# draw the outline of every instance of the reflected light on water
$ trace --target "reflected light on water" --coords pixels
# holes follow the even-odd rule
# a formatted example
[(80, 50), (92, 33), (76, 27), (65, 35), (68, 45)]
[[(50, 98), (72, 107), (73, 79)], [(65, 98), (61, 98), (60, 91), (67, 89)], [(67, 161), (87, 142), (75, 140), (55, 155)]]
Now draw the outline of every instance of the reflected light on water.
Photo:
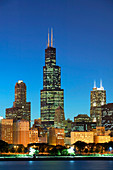
[(29, 161), (29, 164), (32, 164), (33, 162), (34, 161)]

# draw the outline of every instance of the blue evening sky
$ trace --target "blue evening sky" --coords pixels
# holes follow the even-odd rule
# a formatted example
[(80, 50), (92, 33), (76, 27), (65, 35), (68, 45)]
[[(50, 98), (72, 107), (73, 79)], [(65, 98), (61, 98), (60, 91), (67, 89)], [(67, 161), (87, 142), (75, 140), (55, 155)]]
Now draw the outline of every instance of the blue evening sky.
[(90, 114), (90, 92), (92, 89), (94, 80), (97, 80), (97, 85), (99, 88), (99, 82), (101, 78), (103, 81), (103, 85), (106, 90), (107, 96), (107, 103), (113, 102), (113, 0), (0, 0), (0, 116), (5, 117), (5, 109), (11, 107), (12, 107), (14, 99), (14, 88), (17, 81), (22, 80), (26, 83), (27, 89), (27, 101), (31, 101), (31, 108), (32, 120), (40, 117), (40, 91), (43, 87), (43, 67), (45, 63), (45, 50), (47, 42), (47, 38), (48, 28), (53, 28), (56, 51), (57, 65), (61, 66), (61, 84), (64, 91), (64, 109), (66, 118), (70, 117), (73, 121), (74, 116), (80, 113)]

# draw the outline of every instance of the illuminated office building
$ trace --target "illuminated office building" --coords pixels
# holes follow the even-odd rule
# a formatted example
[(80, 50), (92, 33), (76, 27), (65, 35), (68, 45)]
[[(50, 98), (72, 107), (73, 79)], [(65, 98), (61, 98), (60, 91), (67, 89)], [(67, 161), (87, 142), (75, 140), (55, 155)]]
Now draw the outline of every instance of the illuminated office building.
[(71, 144), (73, 144), (78, 141), (84, 142), (87, 143), (94, 143), (94, 132), (90, 131), (92, 132), (77, 132), (73, 131), (72, 133), (71, 131)]
[(55, 111), (54, 125), (54, 127), (61, 128), (65, 127), (64, 126), (64, 124), (63, 123), (65, 119), (64, 114), (64, 110), (59, 106)]
[(38, 134), (38, 130), (35, 128), (31, 128), (29, 131), (29, 143), (38, 143), (39, 141)]
[(65, 134), (64, 133), (64, 129), (54, 128), (50, 128), (49, 131), (49, 145), (53, 145), (57, 146), (55, 145), (60, 145), (64, 146), (64, 140)]
[(31, 104), (30, 102), (26, 102), (26, 87), (25, 83), (21, 80), (20, 80), (16, 83), (15, 88), (15, 100), (13, 104), (13, 107), (11, 108), (7, 108), (6, 111), (6, 118), (9, 119), (13, 119), (15, 121), (23, 119), (29, 121), (29, 125), (30, 125), (31, 113)]
[(105, 132), (105, 127), (96, 127), (96, 129), (93, 129), (94, 135), (94, 143), (103, 143), (110, 142), (111, 138), (110, 135), (111, 131), (110, 130), (106, 131)]
[(62, 107), (63, 110), (64, 108), (64, 91), (65, 90), (61, 89), (61, 69), (60, 67), (56, 65), (56, 48), (53, 47), (53, 34), (51, 30), (51, 44), (50, 46), (49, 36), (49, 32), (48, 35), (48, 46), (46, 50), (45, 48), (45, 65), (43, 68), (43, 90), (41, 90), (41, 123), (46, 126), (54, 126), (54, 123), (55, 111), (58, 107), (58, 106)]
[(106, 143), (110, 142), (111, 139), (110, 136), (94, 136), (94, 143)]
[(92, 91), (91, 90), (90, 103), (90, 115), (92, 119), (92, 120), (96, 119), (97, 125), (97, 126), (101, 126), (102, 111), (102, 107), (105, 103), (106, 105), (106, 92), (103, 87), (102, 84), (102, 80), (100, 83), (100, 88), (98, 88), (96, 87), (96, 83), (94, 83), (94, 87)]
[(113, 103), (109, 103), (105, 105), (103, 105), (102, 110), (102, 126), (106, 127), (105, 128), (105, 130), (109, 130), (113, 131)]
[(1, 119), (0, 124), (0, 140), (2, 140), (8, 143), (9, 144), (13, 144), (13, 119)]
[(29, 121), (25, 120), (17, 120), (19, 121), (14, 121), (13, 128), (13, 143), (16, 144), (23, 144), (26, 148), (29, 143)]

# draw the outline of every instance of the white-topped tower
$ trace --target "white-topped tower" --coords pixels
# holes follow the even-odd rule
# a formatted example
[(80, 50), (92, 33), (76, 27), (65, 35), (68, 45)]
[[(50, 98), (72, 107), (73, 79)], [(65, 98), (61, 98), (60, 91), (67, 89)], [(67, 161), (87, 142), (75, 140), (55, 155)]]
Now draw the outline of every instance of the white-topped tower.
[(103, 86), (102, 85), (102, 80), (100, 80), (100, 85), (99, 89), (97, 86), (96, 88), (96, 83), (94, 80), (94, 87), (92, 91), (91, 90), (90, 101), (90, 115), (93, 121), (94, 118), (96, 118), (97, 124), (97, 126), (101, 126), (101, 108), (105, 103), (106, 105), (106, 91), (105, 91)]

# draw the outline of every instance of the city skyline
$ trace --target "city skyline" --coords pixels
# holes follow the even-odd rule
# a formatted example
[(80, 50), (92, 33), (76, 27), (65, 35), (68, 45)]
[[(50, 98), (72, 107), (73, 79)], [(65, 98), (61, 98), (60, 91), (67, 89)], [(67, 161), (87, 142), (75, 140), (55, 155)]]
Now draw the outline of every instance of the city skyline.
[[(0, 70), (1, 74), (0, 93), (1, 94), (0, 99), (0, 116), (5, 117), (5, 109), (11, 107), (11, 104), (14, 100), (14, 85), (19, 80), (23, 80), (27, 87), (27, 101), (31, 101), (31, 114), (32, 120), (40, 117), (40, 91), (43, 86), (43, 73), (42, 68), (44, 64), (44, 53), (46, 46), (48, 28), (52, 27), (55, 39), (55, 47), (57, 51), (57, 64), (61, 66), (62, 74), (61, 73), (62, 80), (61, 85), (64, 90), (64, 111), (66, 118), (70, 117), (73, 121), (75, 115), (82, 113), (90, 115), (90, 92), (92, 89), (94, 80), (96, 80), (98, 87), (101, 78), (103, 81), (103, 85), (106, 91), (107, 98), (106, 103), (110, 103), (113, 102), (113, 61), (113, 48), (112, 50), (113, 42), (113, 14), (112, 9), (113, 3), (110, 1), (91, 1), (87, 0), (84, 4), (82, 0), (79, 2), (75, 1), (64, 1), (66, 2), (55, 1), (54, 10), (52, 1), (47, 2), (43, 1), (45, 3), (33, 1), (32, 2), (24, 0), (23, 3), (16, 0), (15, 1), (11, 0), (10, 3), (6, 0), (5, 3), (1, 0), (0, 5), (0, 20), (1, 24), (0, 33), (0, 55), (1, 65)], [(43, 14), (44, 9), (46, 14)]]

